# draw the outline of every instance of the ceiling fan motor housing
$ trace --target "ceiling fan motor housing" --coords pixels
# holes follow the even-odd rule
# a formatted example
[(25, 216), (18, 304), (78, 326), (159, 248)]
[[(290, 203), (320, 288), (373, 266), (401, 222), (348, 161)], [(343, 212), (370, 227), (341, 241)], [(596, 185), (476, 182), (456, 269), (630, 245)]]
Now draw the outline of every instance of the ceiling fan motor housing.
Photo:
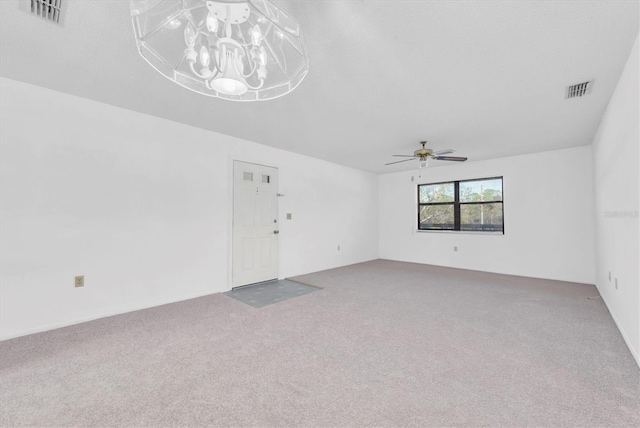
[(427, 141), (423, 141), (419, 143), (422, 145), (422, 148), (417, 150), (414, 152), (414, 156), (420, 158), (420, 161), (424, 162), (428, 156), (431, 156), (433, 150), (425, 148), (425, 146), (427, 143)]
[(423, 149), (425, 148), (414, 151), (414, 156), (417, 157), (424, 157), (429, 156), (432, 154), (432, 150), (430, 149)]

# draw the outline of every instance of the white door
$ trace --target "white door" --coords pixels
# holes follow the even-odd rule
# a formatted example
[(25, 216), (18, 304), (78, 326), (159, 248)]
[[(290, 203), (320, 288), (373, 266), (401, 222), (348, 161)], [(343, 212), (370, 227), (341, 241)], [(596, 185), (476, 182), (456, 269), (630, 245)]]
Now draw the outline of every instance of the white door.
[(277, 278), (278, 233), (279, 232), (277, 199), (278, 183), (278, 172), (276, 168), (242, 162), (234, 161), (233, 247), (232, 258), (232, 282), (234, 287), (260, 282)]

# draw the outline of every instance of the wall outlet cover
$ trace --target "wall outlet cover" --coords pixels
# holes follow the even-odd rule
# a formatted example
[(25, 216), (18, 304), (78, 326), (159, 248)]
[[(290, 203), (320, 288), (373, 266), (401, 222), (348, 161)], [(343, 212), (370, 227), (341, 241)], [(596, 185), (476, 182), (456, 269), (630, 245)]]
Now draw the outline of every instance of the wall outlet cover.
[(75, 287), (83, 287), (84, 285), (84, 277), (83, 275), (81, 276), (75, 276)]

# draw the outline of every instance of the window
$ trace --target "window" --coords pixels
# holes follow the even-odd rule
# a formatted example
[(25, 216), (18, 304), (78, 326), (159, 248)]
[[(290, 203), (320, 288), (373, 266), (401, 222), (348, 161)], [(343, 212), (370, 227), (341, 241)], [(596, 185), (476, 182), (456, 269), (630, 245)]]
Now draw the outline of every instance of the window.
[(418, 230), (424, 230), (504, 232), (503, 219), (503, 196), (502, 177), (487, 178), (418, 185)]

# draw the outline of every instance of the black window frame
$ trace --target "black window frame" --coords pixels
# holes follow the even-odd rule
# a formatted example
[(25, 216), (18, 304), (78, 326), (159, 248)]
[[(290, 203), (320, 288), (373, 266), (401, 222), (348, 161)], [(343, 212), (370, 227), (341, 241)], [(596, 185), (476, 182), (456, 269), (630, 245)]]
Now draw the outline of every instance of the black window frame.
[[(418, 231), (460, 232), (497, 234), (502, 233), (503, 235), (505, 230), (504, 211), (504, 180), (503, 176), (489, 177), (428, 183), (417, 184), (417, 223)], [(461, 230), (461, 205), (468, 205), (495, 204), (500, 202), (502, 218), (502, 231), (482, 230)], [(494, 180), (501, 179), (502, 201), (487, 201), (461, 202), (459, 193), (460, 187), (460, 183), (488, 180)], [(420, 217), (421, 207), (426, 206), (453, 206), (454, 214), (454, 229), (435, 228), (421, 227)], [(454, 201), (449, 202), (420, 203), (420, 190), (421, 186), (441, 185), (442, 184), (454, 184)]]

